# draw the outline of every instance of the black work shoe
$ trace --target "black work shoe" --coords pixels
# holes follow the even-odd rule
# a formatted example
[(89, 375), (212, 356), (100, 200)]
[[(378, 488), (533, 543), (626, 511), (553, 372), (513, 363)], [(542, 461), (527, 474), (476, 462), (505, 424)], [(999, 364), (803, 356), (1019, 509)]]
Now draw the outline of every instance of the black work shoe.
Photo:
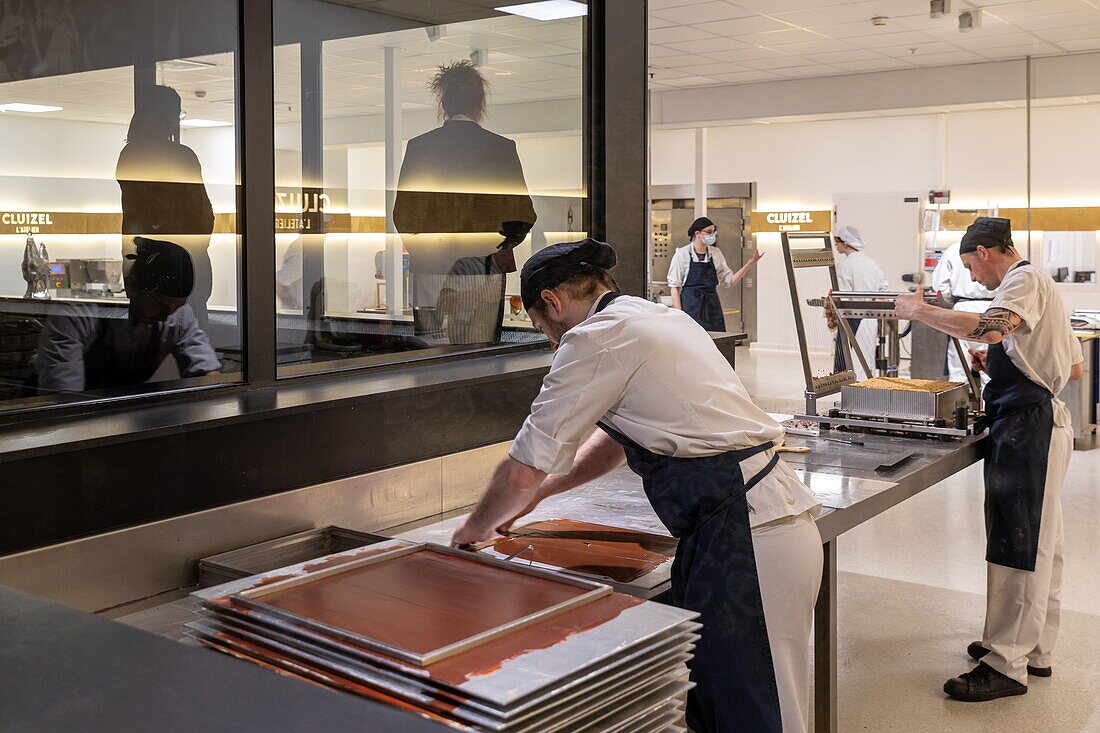
[(1000, 673), (984, 663), (980, 663), (975, 669), (947, 681), (943, 688), (945, 693), (954, 699), (966, 702), (979, 702), (997, 699), (1003, 697), (1026, 694), (1028, 690), (1026, 686)]
[[(979, 661), (991, 651), (984, 647), (980, 641), (975, 641), (968, 645), (967, 650), (968, 655), (975, 660)], [(1044, 678), (1048, 678), (1052, 676), (1052, 667), (1035, 667), (1028, 664), (1027, 669), (1029, 675)]]

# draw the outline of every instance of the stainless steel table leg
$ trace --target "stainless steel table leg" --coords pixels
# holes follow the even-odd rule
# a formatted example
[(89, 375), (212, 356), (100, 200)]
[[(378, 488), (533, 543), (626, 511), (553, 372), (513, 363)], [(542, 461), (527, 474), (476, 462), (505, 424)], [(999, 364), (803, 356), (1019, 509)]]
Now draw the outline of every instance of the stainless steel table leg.
[(816, 733), (836, 733), (838, 729), (837, 688), (837, 538), (823, 544), (824, 559), (822, 583), (815, 609), (814, 638), (814, 728)]

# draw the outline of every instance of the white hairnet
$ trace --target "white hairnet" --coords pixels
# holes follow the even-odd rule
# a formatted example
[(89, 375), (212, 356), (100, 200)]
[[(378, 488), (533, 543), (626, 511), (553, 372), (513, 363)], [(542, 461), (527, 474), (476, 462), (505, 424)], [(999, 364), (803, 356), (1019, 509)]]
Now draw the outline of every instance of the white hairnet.
[(834, 236), (858, 251), (864, 249), (865, 245), (859, 232), (854, 226), (846, 225), (841, 227), (835, 232)]

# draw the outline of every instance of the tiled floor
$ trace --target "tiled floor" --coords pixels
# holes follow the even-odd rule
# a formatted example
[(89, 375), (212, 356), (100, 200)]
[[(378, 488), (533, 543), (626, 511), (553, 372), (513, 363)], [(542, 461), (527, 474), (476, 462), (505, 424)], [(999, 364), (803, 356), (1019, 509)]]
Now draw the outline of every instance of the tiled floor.
[[(1062, 627), (1051, 679), (1033, 679), (1028, 695), (982, 704), (959, 703), (946, 699), (941, 690), (943, 681), (969, 668), (965, 646), (980, 637), (984, 608), (984, 537), (981, 466), (971, 467), (839, 538), (840, 730), (845, 731), (951, 731), (985, 733), (1100, 731), (1100, 480), (1100, 451), (1075, 452), (1063, 496), (1067, 541)], [(738, 371), (750, 392), (765, 409), (787, 412), (801, 408), (797, 396), (804, 389), (798, 357), (738, 350)]]

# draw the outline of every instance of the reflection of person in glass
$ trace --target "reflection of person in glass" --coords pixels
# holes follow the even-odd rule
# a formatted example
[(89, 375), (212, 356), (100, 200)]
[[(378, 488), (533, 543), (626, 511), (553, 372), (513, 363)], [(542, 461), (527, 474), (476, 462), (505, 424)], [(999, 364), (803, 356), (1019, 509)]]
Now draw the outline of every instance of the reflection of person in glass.
[(173, 356), (182, 377), (194, 377), (219, 372), (221, 364), (187, 301), (194, 283), (194, 272), (190, 257), (184, 249), (172, 243), (136, 237), (136, 253), (127, 255), (131, 266), (125, 269), (125, 287), (130, 300), (128, 319), (99, 317), (94, 314), (95, 304), (67, 304), (67, 312), (49, 317), (40, 338), (38, 351), (33, 360), (31, 383), (43, 394), (65, 391), (77, 392), (142, 384), (148, 380), (169, 355)]
[[(501, 233), (505, 238), (494, 253), (484, 256), (461, 258), (455, 262), (443, 285), (438, 302), (438, 310), (445, 320), (444, 329), (451, 344), (499, 343), (504, 314), (506, 274), (517, 270), (513, 249), (522, 241), (522, 235), (517, 239), (506, 232), (511, 229), (518, 234), (515, 227), (506, 226)], [(519, 224), (507, 221), (507, 225)]]
[(50, 277), (49, 254), (44, 244), (35, 242), (33, 236), (28, 234), (21, 268), (23, 277), (28, 286), (23, 298), (32, 299), (49, 299), (48, 285)]
[(404, 157), (392, 219), (411, 255), (412, 299), (414, 307), (435, 306), (443, 283), (459, 260), (472, 257), (484, 262), (486, 255), (500, 242), (497, 231), (516, 244), (524, 239), (537, 220), (514, 141), (484, 129), (480, 124), (486, 113), (487, 81), (469, 60), (441, 67), (429, 85), (439, 103), (444, 122), (440, 127), (409, 140)]
[[(208, 249), (214, 221), (211, 203), (203, 183), (200, 164), (194, 152), (180, 143), (180, 98), (173, 88), (154, 86), (146, 89), (138, 98), (136, 111), (130, 124), (126, 145), (120, 155), (115, 175), (122, 193), (123, 234), (169, 238), (188, 252), (194, 267), (194, 288), (188, 300), (201, 326), (207, 326), (207, 303), (212, 290), (212, 273)], [(124, 236), (123, 254), (134, 252), (128, 236)]]

